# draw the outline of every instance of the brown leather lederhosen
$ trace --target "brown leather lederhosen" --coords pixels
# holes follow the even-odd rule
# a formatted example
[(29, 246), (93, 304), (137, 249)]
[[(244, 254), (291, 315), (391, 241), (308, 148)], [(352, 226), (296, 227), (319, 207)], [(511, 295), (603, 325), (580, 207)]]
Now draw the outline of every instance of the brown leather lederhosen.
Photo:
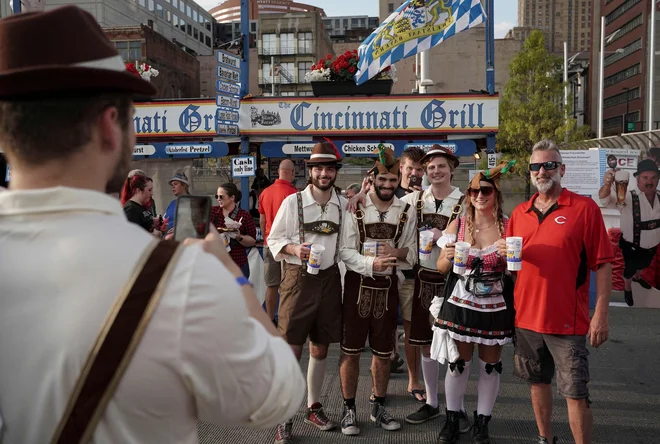
[(305, 241), (305, 232), (337, 236), (335, 248), (334, 265), (314, 275), (307, 272), (307, 264), (299, 265), (284, 263), (283, 279), (280, 285), (280, 306), (278, 312), (278, 328), (290, 345), (303, 345), (309, 337), (313, 343), (324, 345), (339, 342), (341, 338), (342, 294), (340, 270), (337, 266), (342, 218), (342, 209), (339, 208), (339, 224), (329, 221), (304, 222), (302, 195), (299, 191), (296, 195), (298, 207), (299, 241), (302, 245)]
[[(397, 321), (398, 286), (395, 266), (392, 275), (375, 275), (371, 278), (360, 275), (350, 270), (346, 272), (344, 287), (344, 317), (341, 347), (345, 354), (361, 354), (368, 335), (371, 349), (374, 355), (383, 358), (389, 357), (394, 347), (394, 333)], [(363, 209), (358, 209), (355, 215), (357, 222), (359, 238), (359, 250), (362, 254), (364, 250), (364, 244), (367, 239), (378, 240), (392, 240), (397, 248), (404, 229), (405, 224), (408, 220), (408, 212), (410, 205), (406, 204), (403, 212), (399, 214), (399, 221), (397, 225), (384, 222), (364, 224), (364, 214)]]
[[(408, 340), (411, 345), (423, 346), (430, 345), (433, 337), (429, 310), (433, 297), (441, 294), (446, 276), (435, 269), (425, 268), (418, 264), (414, 266), (415, 279), (411, 315), (411, 321), (410, 336)], [(417, 224), (418, 229), (429, 223), (432, 228), (443, 230), (461, 213), (464, 196), (459, 199), (458, 203), (454, 206), (450, 217), (435, 213), (422, 214), (425, 203), (423, 199), (423, 192), (420, 192), (416, 202)], [(417, 243), (419, 252), (419, 235), (417, 235)]]

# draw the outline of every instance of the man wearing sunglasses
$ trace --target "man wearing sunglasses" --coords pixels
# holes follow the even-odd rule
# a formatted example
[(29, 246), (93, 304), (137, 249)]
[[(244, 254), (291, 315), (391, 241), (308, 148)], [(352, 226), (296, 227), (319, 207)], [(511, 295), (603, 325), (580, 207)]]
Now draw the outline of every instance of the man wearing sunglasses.
[[(522, 270), (515, 272), (516, 284), (514, 292), (515, 308), (514, 374), (530, 383), (532, 403), (539, 432), (538, 444), (558, 442), (552, 431), (552, 379), (556, 371), (558, 392), (567, 400), (569, 422), (576, 444), (591, 443), (592, 424), (593, 420), (587, 385), (589, 377), (586, 342), (587, 335), (593, 347), (598, 347), (608, 339), (608, 309), (611, 290), (611, 266), (614, 256), (599, 207), (591, 198), (579, 195), (561, 187), (561, 179), (566, 169), (559, 150), (554, 142), (544, 139), (533, 147), (529, 168), (532, 182), (538, 191), (531, 200), (518, 206), (513, 212), (508, 225), (507, 236), (523, 237)], [(589, 320), (589, 270), (596, 271), (597, 300), (593, 317)], [(499, 255), (506, 255), (506, 243), (502, 240), (498, 245)]]
[[(650, 289), (651, 285), (640, 277), (642, 271), (651, 265), (656, 254), (657, 247), (660, 242), (660, 199), (657, 191), (659, 171), (654, 160), (647, 159), (638, 163), (637, 170), (633, 175), (636, 179), (638, 190), (628, 190), (625, 195), (625, 206), (617, 208), (621, 213), (620, 227), (622, 233), (619, 242), (622, 251), (624, 262), (624, 295), (626, 304), (633, 307), (632, 281), (637, 281), (643, 288)], [(603, 178), (603, 185), (599, 191), (599, 197), (603, 206), (614, 208), (617, 201), (617, 185), (614, 171), (607, 171)]]

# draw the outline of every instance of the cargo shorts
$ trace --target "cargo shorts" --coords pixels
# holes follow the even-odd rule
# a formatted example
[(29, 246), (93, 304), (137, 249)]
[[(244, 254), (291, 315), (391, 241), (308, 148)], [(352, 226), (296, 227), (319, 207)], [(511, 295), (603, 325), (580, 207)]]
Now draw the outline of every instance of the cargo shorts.
[(586, 336), (576, 336), (544, 334), (520, 328), (516, 328), (514, 339), (514, 374), (519, 378), (529, 383), (540, 384), (550, 384), (556, 372), (558, 393), (564, 397), (572, 399), (590, 399), (587, 385), (589, 381), (588, 351), (586, 347)]

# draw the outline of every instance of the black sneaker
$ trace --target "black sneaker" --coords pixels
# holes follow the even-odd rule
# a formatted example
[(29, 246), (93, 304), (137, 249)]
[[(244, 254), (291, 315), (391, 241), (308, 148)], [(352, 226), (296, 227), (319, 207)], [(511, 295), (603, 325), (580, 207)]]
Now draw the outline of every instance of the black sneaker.
[[(549, 444), (547, 438), (540, 436), (539, 435), (537, 444)], [(558, 440), (557, 436), (553, 437), (552, 444), (557, 444)]]
[(284, 424), (278, 424), (277, 427), (276, 437), (274, 443), (275, 444), (292, 444), (292, 435), (291, 431), (292, 427), (292, 421), (289, 421)]
[(489, 421), (491, 420), (491, 416), (479, 415), (474, 410), (474, 417), (473, 440), (473, 444), (490, 444), (488, 426)]
[(626, 290), (625, 292), (624, 290), (624, 299), (627, 305), (632, 307), (634, 304), (633, 296), (632, 291), (630, 291)]
[(351, 408), (344, 406), (343, 413), (341, 419), (341, 430), (344, 435), (350, 436), (354, 436), (360, 434), (360, 430), (357, 426), (356, 411), (355, 407)]
[(469, 432), (472, 426), (471, 422), (469, 417), (465, 411), (461, 410), (459, 413), (459, 431), (461, 434), (465, 434)]
[(385, 409), (384, 405), (380, 404), (377, 402), (371, 402), (371, 413), (370, 417), (371, 421), (375, 422), (377, 426), (389, 431), (393, 431), (401, 429), (401, 424), (393, 419), (390, 415)]
[(460, 412), (446, 410), (446, 419), (443, 428), (440, 433), (438, 437), (438, 443), (443, 444), (454, 444), (458, 441), (460, 437), (459, 424), (459, 420)]
[(651, 289), (652, 287), (647, 281), (641, 278), (635, 281), (643, 288), (646, 289)]
[(405, 419), (406, 422), (412, 424), (421, 424), (429, 420), (436, 418), (440, 416), (440, 411), (438, 407), (433, 407), (428, 404), (425, 404), (415, 412), (407, 416)]

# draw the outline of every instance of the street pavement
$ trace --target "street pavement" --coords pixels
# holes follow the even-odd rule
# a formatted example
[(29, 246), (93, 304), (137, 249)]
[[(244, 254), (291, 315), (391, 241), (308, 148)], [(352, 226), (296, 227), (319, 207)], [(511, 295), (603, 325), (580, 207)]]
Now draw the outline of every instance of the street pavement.
[[(592, 381), (589, 385), (594, 415), (593, 444), (660, 444), (660, 309), (641, 309), (613, 306), (610, 310), (610, 340), (598, 349), (590, 349), (589, 361)], [(423, 425), (408, 425), (403, 418), (420, 407), (407, 393), (407, 373), (392, 375), (386, 406), (391, 414), (403, 424), (401, 430), (390, 432), (377, 428), (368, 420), (371, 385), (370, 367), (371, 353), (365, 352), (362, 357), (357, 401), (357, 411), (361, 434), (356, 437), (344, 437), (338, 429), (324, 433), (303, 423), (304, 405), (294, 419), (293, 431), (296, 444), (351, 443), (435, 443), (444, 420), (444, 415)], [(537, 430), (529, 398), (528, 386), (512, 375), (513, 346), (506, 346), (502, 358), (504, 366), (499, 397), (494, 410), (490, 428), (491, 442), (497, 444), (520, 443), (536, 443)], [(241, 428), (222, 428), (206, 423), (199, 423), (199, 441), (204, 444), (227, 443), (272, 444), (275, 434), (274, 430), (253, 430)], [(339, 347), (332, 346), (328, 359), (327, 373), (321, 401), (331, 419), (339, 422), (342, 406), (338, 369)], [(553, 416), (554, 432), (562, 443), (574, 443), (569, 427), (565, 402), (555, 393)], [(470, 413), (476, 408), (476, 386), (478, 371), (472, 367), (466, 399), (466, 408)], [(440, 402), (444, 409), (444, 369), (441, 369)], [(300, 364), (306, 372), (308, 356), (306, 352)], [(471, 439), (464, 435), (459, 443), (470, 443)]]

